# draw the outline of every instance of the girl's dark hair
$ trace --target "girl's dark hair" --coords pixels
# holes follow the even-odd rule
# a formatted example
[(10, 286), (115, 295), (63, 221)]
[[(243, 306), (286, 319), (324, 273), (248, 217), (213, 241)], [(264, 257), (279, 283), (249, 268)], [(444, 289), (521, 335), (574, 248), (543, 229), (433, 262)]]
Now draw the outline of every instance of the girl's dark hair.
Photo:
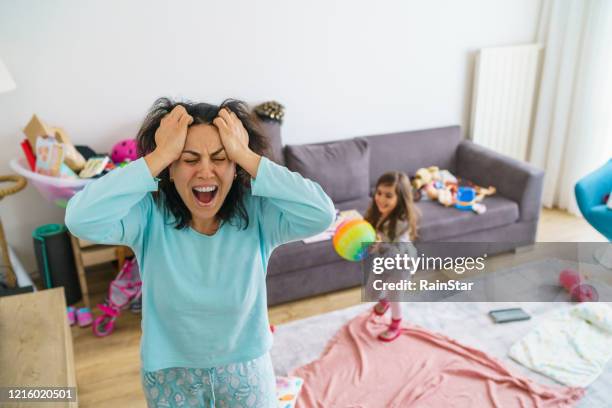
[(376, 184), (376, 190), (381, 185), (390, 186), (394, 187), (397, 198), (397, 205), (387, 218), (383, 218), (373, 198), (373, 200), (364, 217), (378, 231), (382, 230), (384, 223), (388, 222), (387, 234), (392, 241), (407, 230), (399, 231), (396, 230), (398, 220), (407, 221), (410, 239), (412, 242), (418, 238), (418, 228), (419, 212), (414, 203), (412, 192), (412, 188), (409, 178), (402, 172), (392, 171), (384, 174), (379, 178)]
[[(202, 124), (211, 124), (222, 108), (228, 109), (236, 114), (241, 121), (249, 136), (249, 149), (258, 154), (263, 155), (267, 154), (268, 144), (267, 139), (260, 131), (257, 119), (249, 110), (245, 103), (234, 99), (226, 99), (219, 106), (205, 103), (175, 102), (168, 98), (159, 98), (152, 106), (143, 122), (137, 136), (139, 156), (144, 156), (156, 149), (155, 134), (163, 117), (179, 105), (183, 106), (189, 115), (193, 117), (193, 122), (190, 126)], [(227, 222), (234, 223), (239, 227), (246, 228), (250, 222), (244, 203), (244, 198), (250, 188), (250, 175), (236, 164), (236, 176), (225, 200), (218, 212), (217, 216), (221, 223)], [(191, 213), (181, 198), (174, 184), (170, 181), (169, 166), (158, 175), (159, 181), (159, 191), (153, 194), (154, 200), (166, 217), (175, 216), (170, 222), (175, 224), (176, 229), (182, 229), (188, 227), (192, 218)]]

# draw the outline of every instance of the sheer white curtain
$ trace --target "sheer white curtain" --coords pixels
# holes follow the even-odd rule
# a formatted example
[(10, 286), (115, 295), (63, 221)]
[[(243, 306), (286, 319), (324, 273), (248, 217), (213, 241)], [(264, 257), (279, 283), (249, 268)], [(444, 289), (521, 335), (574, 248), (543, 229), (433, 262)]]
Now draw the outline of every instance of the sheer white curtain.
[(612, 155), (612, 0), (544, 0), (537, 41), (545, 45), (544, 58), (530, 153), (530, 161), (546, 171), (543, 199), (543, 205), (547, 207), (558, 207), (579, 215), (574, 195), (574, 184), (584, 175), (604, 164)]

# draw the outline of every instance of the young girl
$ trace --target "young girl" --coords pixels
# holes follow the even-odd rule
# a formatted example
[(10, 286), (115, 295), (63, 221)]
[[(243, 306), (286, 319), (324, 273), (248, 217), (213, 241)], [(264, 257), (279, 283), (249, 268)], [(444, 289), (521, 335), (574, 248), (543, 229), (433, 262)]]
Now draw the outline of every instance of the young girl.
[[(377, 181), (375, 194), (372, 203), (366, 213), (365, 219), (372, 224), (377, 232), (378, 241), (388, 243), (402, 243), (399, 250), (408, 250), (415, 253), (414, 248), (410, 243), (417, 238), (417, 227), (419, 216), (418, 210), (414, 204), (411, 185), (408, 177), (402, 172), (393, 171), (383, 174)], [(391, 341), (397, 338), (401, 332), (400, 326), (402, 318), (401, 306), (400, 302), (389, 302), (383, 294), (374, 308), (374, 313), (382, 317), (390, 307), (392, 318), (391, 323), (385, 332), (381, 333), (378, 338), (382, 341)]]
[(143, 157), (94, 181), (72, 198), (68, 204), (65, 222), (74, 235), (95, 242), (130, 246), (136, 254), (143, 282), (142, 299), (141, 378), (148, 406), (247, 407), (276, 407), (275, 378), (269, 352), (272, 340), (268, 322), (265, 279), (267, 264), (272, 251), (278, 245), (322, 232), (331, 224), (335, 215), (333, 203), (319, 185), (272, 162), (263, 156), (266, 140), (258, 131), (244, 104), (229, 100), (218, 106), (202, 103), (177, 103), (161, 98), (151, 109), (138, 134), (139, 150)]

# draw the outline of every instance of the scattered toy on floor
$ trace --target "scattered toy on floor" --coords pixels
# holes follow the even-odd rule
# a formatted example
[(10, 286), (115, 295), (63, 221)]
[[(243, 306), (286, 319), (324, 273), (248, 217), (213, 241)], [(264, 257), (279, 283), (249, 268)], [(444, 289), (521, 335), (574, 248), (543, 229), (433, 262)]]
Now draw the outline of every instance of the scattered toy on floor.
[(103, 314), (96, 318), (93, 327), (93, 331), (96, 336), (101, 337), (107, 336), (113, 332), (115, 326), (115, 322), (122, 310), (129, 308), (131, 303), (141, 298), (142, 283), (140, 277), (139, 267), (135, 258), (125, 260), (121, 270), (116, 277), (111, 283), (108, 290), (108, 295), (104, 304), (99, 304), (98, 307)]
[(76, 320), (78, 324), (81, 328), (87, 327), (91, 325), (93, 321), (93, 316), (91, 310), (87, 307), (81, 307), (83, 308), (76, 309)]
[(597, 290), (591, 285), (585, 283), (583, 277), (579, 272), (572, 269), (564, 269), (559, 276), (559, 283), (570, 295), (572, 301), (577, 302), (596, 302), (599, 298)]

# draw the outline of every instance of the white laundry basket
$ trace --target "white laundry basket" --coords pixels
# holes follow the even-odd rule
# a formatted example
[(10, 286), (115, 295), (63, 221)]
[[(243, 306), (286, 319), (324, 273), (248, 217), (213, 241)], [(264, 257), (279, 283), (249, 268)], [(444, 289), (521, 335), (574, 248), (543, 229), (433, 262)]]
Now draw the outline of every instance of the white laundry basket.
[(27, 178), (30, 183), (35, 186), (42, 196), (50, 202), (62, 208), (66, 207), (68, 201), (75, 193), (84, 188), (93, 179), (71, 179), (48, 176), (36, 173), (30, 170), (25, 159), (12, 159), (9, 164), (13, 171)]

